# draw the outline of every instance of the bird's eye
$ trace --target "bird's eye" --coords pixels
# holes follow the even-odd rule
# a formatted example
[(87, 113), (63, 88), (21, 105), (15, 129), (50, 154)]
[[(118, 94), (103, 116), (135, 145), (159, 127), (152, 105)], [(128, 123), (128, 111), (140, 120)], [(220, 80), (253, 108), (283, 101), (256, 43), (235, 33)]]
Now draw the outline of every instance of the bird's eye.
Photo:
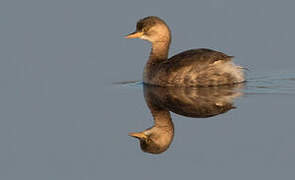
[(148, 31), (148, 29), (146, 28), (144, 28), (143, 27), (142, 32), (147, 33)]

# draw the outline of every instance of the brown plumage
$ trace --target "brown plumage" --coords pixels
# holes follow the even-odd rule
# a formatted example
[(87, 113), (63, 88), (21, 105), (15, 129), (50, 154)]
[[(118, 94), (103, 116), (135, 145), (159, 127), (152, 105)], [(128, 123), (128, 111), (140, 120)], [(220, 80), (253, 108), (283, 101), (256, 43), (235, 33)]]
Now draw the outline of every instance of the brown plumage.
[(145, 152), (156, 154), (162, 153), (168, 149), (173, 140), (174, 134), (174, 126), (170, 115), (170, 111), (183, 116), (198, 118), (205, 118), (215, 116), (226, 112), (234, 108), (233, 101), (238, 97), (242, 95), (241, 90), (243, 88), (243, 84), (238, 84), (234, 85), (204, 88), (182, 87), (164, 87), (144, 85), (143, 87), (145, 100), (150, 110), (154, 120), (154, 124), (152, 127), (140, 132), (132, 133), (128, 134), (139, 139), (141, 149)]
[(144, 83), (160, 86), (213, 86), (233, 84), (245, 82), (243, 70), (241, 67), (235, 65), (232, 61), (233, 56), (229, 56), (221, 52), (208, 49), (194, 49), (182, 52), (168, 59), (168, 52), (171, 40), (171, 34), (170, 30), (164, 21), (157, 17), (151, 16), (152, 17), (147, 17), (141, 20), (137, 23), (136, 31), (125, 37), (128, 38), (138, 38), (146, 40), (152, 43), (152, 48), (149, 59), (144, 69), (143, 78)]

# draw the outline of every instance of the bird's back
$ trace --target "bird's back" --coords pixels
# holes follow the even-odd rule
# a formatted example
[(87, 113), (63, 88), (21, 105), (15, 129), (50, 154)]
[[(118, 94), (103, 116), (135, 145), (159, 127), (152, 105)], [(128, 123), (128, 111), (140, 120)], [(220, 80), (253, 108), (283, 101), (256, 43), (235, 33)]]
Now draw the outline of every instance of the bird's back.
[(213, 86), (238, 83), (244, 81), (243, 72), (241, 68), (233, 64), (231, 60), (233, 56), (229, 56), (223, 53), (214, 50), (206, 49), (192, 49), (178, 54), (158, 64), (151, 65), (147, 65), (145, 72), (144, 78), (144, 82), (148, 84), (152, 84), (162, 86)]

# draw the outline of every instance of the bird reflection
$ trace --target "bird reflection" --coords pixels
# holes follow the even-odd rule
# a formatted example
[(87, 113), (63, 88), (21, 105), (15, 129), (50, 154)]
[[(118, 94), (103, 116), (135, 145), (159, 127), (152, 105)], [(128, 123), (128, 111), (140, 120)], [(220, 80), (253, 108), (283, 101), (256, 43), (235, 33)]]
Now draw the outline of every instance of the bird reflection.
[(169, 110), (170, 111), (183, 116), (197, 118), (205, 118), (215, 116), (226, 112), (234, 108), (233, 103), (234, 99), (242, 95), (241, 89), (243, 88), (243, 84), (238, 84), (237, 85), (201, 88), (188, 88), (180, 87), (182, 88), (170, 87), (161, 87), (146, 85), (143, 86), (145, 100), (150, 110), (154, 120), (154, 124), (152, 127), (140, 132), (129, 133), (129, 135), (138, 139), (139, 139), (141, 149), (145, 152), (155, 154), (160, 154), (168, 149), (173, 139), (174, 133), (174, 127)]

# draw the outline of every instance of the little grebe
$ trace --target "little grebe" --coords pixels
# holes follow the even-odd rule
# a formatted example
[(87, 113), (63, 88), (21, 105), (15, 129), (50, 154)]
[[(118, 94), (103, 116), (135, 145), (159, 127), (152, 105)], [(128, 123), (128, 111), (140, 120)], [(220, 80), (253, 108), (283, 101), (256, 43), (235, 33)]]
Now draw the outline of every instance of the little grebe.
[(244, 75), (242, 67), (236, 65), (231, 61), (233, 57), (217, 51), (208, 49), (194, 49), (185, 51), (174, 56), (168, 59), (168, 52), (171, 39), (171, 33), (169, 28), (164, 21), (159, 18), (154, 16), (150, 16), (142, 19), (137, 22), (136, 31), (126, 36), (127, 39), (138, 38), (152, 42), (152, 49), (144, 70), (143, 77), (144, 84), (148, 84), (160, 86), (205, 86), (205, 87), (240, 83), (245, 81)]
[(234, 100), (243, 95), (242, 90), (244, 86), (240, 82), (240, 84), (221, 86), (199, 88), (197, 87), (167, 87), (153, 86), (144, 84), (143, 87), (144, 97), (147, 105), (153, 117), (154, 123), (152, 127), (140, 132), (129, 133), (129, 135), (138, 139), (142, 150), (147, 153), (158, 154), (162, 153), (168, 149), (174, 138), (174, 127), (170, 112), (187, 117), (200, 118), (206, 118), (216, 116), (227, 112), (232, 109), (236, 108), (234, 105)]

